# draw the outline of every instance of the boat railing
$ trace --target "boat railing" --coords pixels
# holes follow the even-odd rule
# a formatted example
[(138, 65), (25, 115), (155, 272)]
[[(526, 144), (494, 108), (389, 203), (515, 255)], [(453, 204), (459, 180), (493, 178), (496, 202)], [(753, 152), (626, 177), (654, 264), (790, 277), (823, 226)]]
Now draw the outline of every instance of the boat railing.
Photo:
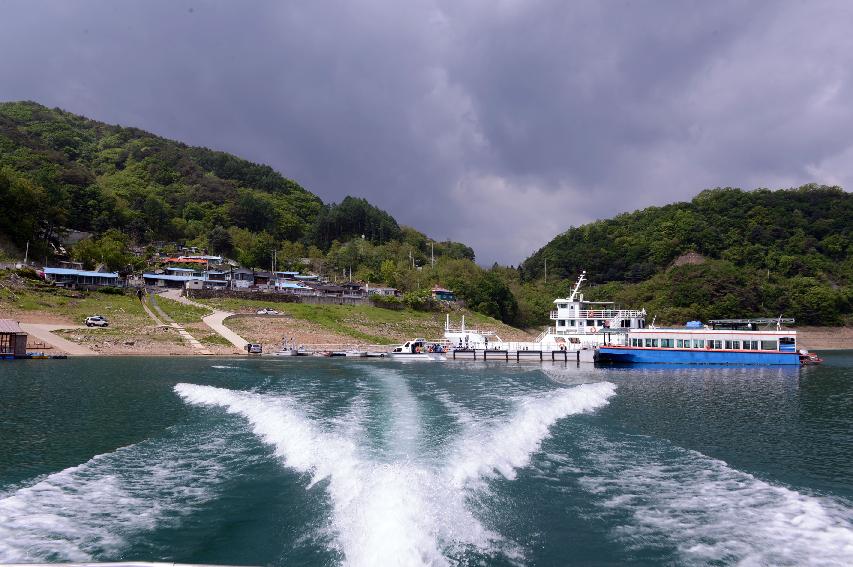
[[(645, 312), (641, 310), (580, 310), (563, 316), (579, 319), (595, 319), (599, 320), (604, 319), (608, 320), (638, 318), (645, 316)], [(558, 319), (559, 310), (551, 310), (549, 319), (554, 320)]]

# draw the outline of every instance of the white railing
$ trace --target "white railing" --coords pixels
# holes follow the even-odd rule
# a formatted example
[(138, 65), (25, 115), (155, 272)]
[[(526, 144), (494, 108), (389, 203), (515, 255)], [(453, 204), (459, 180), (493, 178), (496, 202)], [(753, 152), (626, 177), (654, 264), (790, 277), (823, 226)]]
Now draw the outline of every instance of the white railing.
[[(584, 319), (604, 319), (608, 320), (637, 318), (646, 316), (643, 310), (580, 310), (579, 311), (569, 312), (563, 316), (567, 318)], [(559, 318), (557, 309), (550, 312), (550, 319), (555, 320)]]

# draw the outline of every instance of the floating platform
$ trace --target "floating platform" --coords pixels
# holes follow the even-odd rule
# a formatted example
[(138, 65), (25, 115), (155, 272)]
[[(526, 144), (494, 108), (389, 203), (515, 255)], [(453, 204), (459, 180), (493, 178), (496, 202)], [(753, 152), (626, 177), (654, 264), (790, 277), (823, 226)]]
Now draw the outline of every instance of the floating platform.
[(536, 360), (544, 362), (561, 362), (594, 363), (595, 349), (567, 350), (517, 350), (495, 349), (455, 349), (445, 354), (451, 360), (499, 360), (519, 362), (523, 361)]

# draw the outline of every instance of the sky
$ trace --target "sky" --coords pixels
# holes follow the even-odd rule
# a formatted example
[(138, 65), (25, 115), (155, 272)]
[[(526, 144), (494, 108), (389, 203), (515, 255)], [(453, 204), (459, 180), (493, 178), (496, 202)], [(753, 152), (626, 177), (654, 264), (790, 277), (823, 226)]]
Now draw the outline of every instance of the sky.
[(690, 199), (706, 187), (783, 188), (814, 182), (853, 188), (853, 1), (830, 1), (468, 0), (89, 1), (0, 0), (0, 100), (32, 100), (110, 123), (138, 127), (163, 136), (224, 151), (271, 166), (330, 203), (351, 195), (362, 197), (437, 240), (453, 239), (473, 246), (480, 264), (517, 264), (567, 228), (643, 207)]

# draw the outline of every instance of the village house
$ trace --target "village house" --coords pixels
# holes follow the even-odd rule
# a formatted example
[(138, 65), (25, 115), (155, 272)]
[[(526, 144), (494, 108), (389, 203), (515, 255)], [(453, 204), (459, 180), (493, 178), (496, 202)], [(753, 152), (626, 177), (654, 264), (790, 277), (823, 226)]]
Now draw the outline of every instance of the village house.
[(396, 297), (400, 296), (402, 294), (395, 288), (390, 287), (374, 286), (370, 286), (368, 285), (365, 289), (368, 294), (371, 295), (387, 296)]
[(45, 281), (51, 282), (58, 286), (64, 287), (89, 289), (107, 286), (120, 286), (119, 275), (114, 272), (100, 272), (66, 268), (57, 268), (45, 267), (42, 271)]
[(444, 301), (455, 301), (455, 296), (454, 292), (445, 288), (438, 286), (432, 287), (431, 294), (434, 299)]

